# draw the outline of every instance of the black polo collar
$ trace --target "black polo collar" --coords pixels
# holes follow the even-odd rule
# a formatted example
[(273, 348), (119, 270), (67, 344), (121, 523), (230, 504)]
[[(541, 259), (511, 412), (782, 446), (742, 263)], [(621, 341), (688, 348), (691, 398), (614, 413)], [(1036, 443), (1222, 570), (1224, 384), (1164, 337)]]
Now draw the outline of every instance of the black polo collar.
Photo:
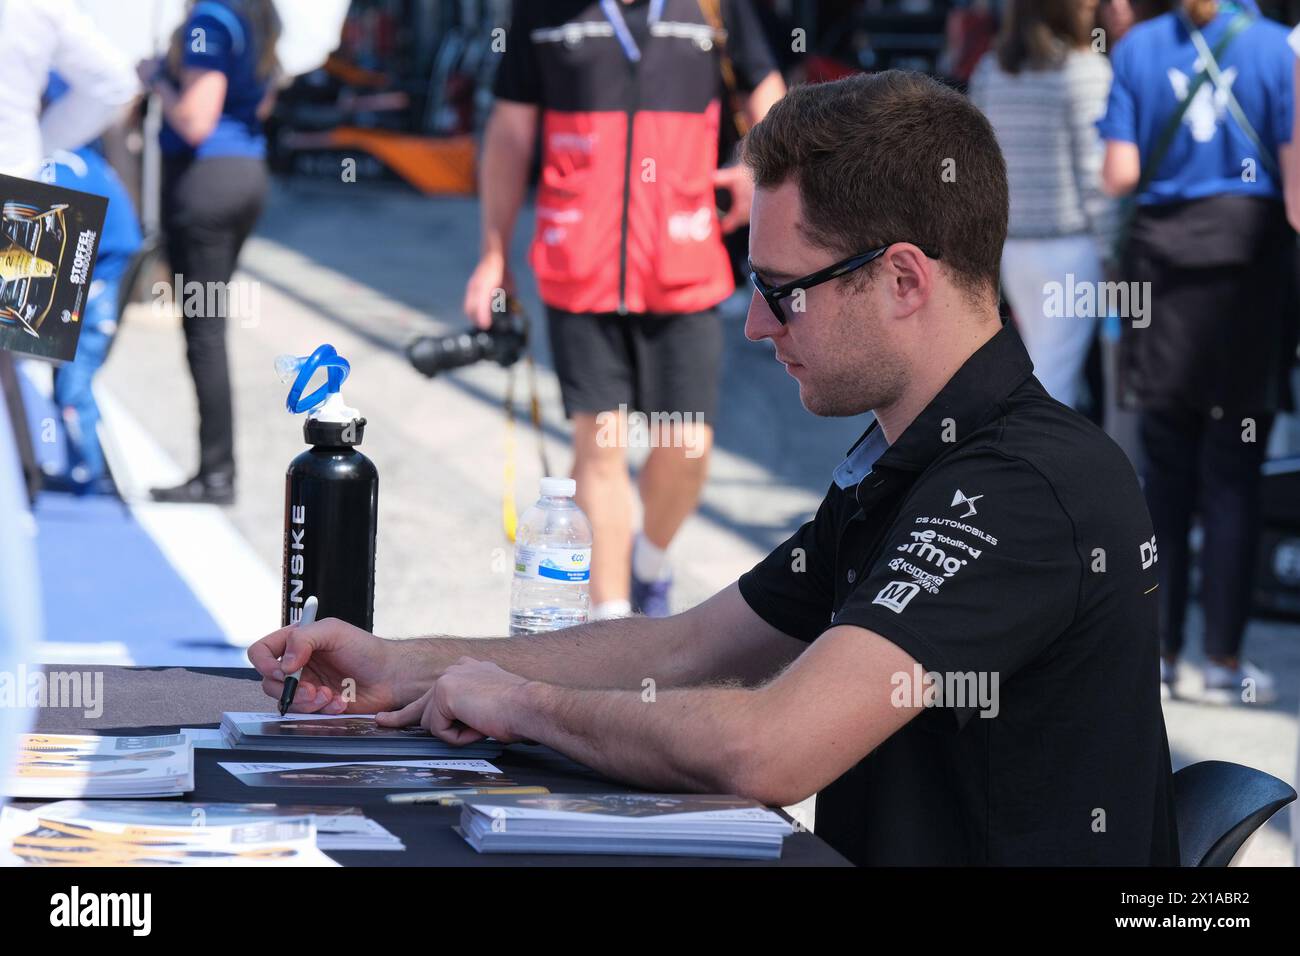
[[(999, 331), (971, 355), (916, 418), (873, 464), (872, 473), (878, 475), (873, 487), (878, 487), (882, 470), (920, 472), (946, 449), (988, 422), (1002, 404), (1033, 372), (1032, 362), (1013, 324), (1005, 321)], [(880, 426), (874, 421), (847, 452), (849, 456)]]

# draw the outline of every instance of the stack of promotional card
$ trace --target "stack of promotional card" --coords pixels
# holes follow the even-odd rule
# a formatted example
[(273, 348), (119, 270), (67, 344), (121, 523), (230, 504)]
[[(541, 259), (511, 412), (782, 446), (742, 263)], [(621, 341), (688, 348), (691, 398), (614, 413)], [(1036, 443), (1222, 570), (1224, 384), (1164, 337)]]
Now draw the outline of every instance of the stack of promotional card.
[(220, 763), (221, 767), (249, 786), (322, 788), (443, 790), (506, 787), (516, 785), (492, 763), (477, 760), (423, 760), (355, 761), (312, 763)]
[(379, 726), (372, 715), (322, 715), (227, 712), (222, 715), (221, 732), (230, 747), (307, 754), (424, 757), (494, 758), (501, 754), (502, 745), (490, 739), (460, 747), (443, 742), (418, 726), (396, 728)]
[(108, 819), (97, 805), (72, 801), (28, 811), (6, 806), (0, 814), (0, 866), (183, 866), (338, 866), (317, 847), (315, 825), (311, 816), (253, 818), (235, 823), (195, 826), (192, 822), (174, 825), (167, 814), (160, 815), (161, 823), (139, 816), (129, 820)]
[(279, 818), (313, 818), (317, 847), (323, 850), (405, 850), (402, 841), (376, 821), (366, 817), (360, 807), (336, 806), (217, 803), (201, 802), (169, 803), (117, 800), (93, 801), (67, 800), (39, 807), (39, 815), (66, 820), (127, 824), (143, 827), (170, 826), (216, 827), (242, 825)]
[(251, 814), (272, 813), (278, 816), (311, 815), (315, 821), (317, 845), (324, 850), (354, 850), (401, 851), (407, 849), (401, 839), (378, 822), (365, 816), (360, 807), (300, 806), (281, 806), (273, 804), (231, 805), (213, 805), (223, 810), (238, 809)]
[(785, 837), (794, 832), (790, 821), (753, 800), (721, 795), (626, 794), (556, 794), (532, 796), (477, 796), (466, 798), (457, 830), (478, 853), (506, 853), (634, 854), (755, 859), (779, 859)]
[(126, 736), (88, 736), (34, 733), (23, 736), (15, 765), (3, 785), (4, 794), (14, 798), (106, 798), (117, 797), (148, 798), (177, 796), (194, 790), (194, 753), (190, 739), (183, 734), (138, 737)]

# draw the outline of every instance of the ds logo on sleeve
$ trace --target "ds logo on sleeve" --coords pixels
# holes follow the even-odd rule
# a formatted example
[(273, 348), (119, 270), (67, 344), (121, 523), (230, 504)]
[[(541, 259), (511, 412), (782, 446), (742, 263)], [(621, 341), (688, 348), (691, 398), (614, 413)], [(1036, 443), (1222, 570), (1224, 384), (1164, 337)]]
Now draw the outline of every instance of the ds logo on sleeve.
[(877, 595), (872, 602), (886, 607), (897, 613), (901, 613), (910, 601), (920, 590), (918, 583), (894, 581), (887, 584)]
[(984, 496), (983, 494), (972, 496), (967, 496), (958, 488), (949, 507), (955, 507), (960, 505), (964, 505), (969, 509), (959, 517), (966, 518), (977, 514), (975, 502)]
[(1140, 543), (1140, 550), (1141, 566), (1143, 570), (1148, 569), (1156, 563), (1158, 559), (1156, 544), (1156, 539), (1154, 536), (1148, 541), (1144, 541)]

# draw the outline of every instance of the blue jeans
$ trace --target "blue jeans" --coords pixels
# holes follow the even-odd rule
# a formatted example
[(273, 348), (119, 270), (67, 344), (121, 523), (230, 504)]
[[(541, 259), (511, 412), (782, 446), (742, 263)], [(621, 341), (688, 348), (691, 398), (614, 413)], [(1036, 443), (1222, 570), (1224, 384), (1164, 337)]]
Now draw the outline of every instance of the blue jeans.
[(78, 342), (76, 355), (72, 362), (56, 370), (54, 384), (54, 399), (62, 414), (66, 432), (69, 476), (79, 484), (87, 484), (103, 478), (106, 473), (105, 461), (96, 431), (100, 418), (100, 412), (93, 396), (92, 385), (93, 378), (103, 364), (116, 330), (117, 281), (112, 281), (95, 290), (89, 298), (83, 318), (83, 326)]

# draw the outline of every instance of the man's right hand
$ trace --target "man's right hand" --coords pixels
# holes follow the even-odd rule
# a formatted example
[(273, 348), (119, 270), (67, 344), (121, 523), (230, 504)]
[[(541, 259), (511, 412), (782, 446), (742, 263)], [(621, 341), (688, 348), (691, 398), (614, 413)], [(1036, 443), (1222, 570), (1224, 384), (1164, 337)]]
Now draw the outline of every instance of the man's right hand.
[(489, 253), (481, 259), (468, 281), (463, 307), (467, 318), (479, 328), (486, 329), (491, 325), (494, 315), (494, 305), (499, 310), (505, 310), (505, 294), (513, 295), (513, 282), (503, 258)]
[(397, 656), (395, 642), (387, 641), (336, 618), (326, 618), (304, 627), (290, 625), (267, 635), (249, 648), (247, 657), (263, 678), (263, 689), (278, 702), (283, 689), (285, 676), (302, 667), (302, 673), (291, 710), (300, 713), (371, 713), (393, 710), (410, 702), (399, 698), (395, 678)]

